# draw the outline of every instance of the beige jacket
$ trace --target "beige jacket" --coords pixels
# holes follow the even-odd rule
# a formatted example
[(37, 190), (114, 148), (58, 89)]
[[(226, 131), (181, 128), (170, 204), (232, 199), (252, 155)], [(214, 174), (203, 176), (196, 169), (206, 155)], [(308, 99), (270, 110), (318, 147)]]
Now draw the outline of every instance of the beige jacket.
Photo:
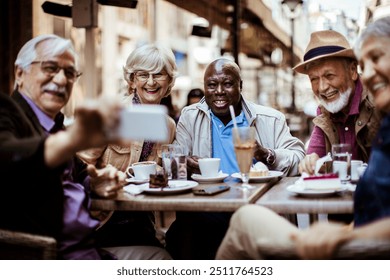
[[(304, 144), (297, 138), (292, 136), (286, 122), (285, 116), (280, 112), (274, 109), (256, 104), (242, 99), (242, 107), (248, 123), (256, 128), (256, 137), (258, 142), (263, 146), (275, 150), (276, 156), (276, 161), (272, 169), (282, 171), (286, 175), (293, 176), (298, 174), (298, 165), (305, 155), (304, 148)], [(203, 98), (199, 103), (188, 106), (183, 109), (177, 126), (176, 141), (179, 145), (186, 147), (191, 154), (201, 157), (212, 157), (212, 143), (211, 120), (209, 108)]]

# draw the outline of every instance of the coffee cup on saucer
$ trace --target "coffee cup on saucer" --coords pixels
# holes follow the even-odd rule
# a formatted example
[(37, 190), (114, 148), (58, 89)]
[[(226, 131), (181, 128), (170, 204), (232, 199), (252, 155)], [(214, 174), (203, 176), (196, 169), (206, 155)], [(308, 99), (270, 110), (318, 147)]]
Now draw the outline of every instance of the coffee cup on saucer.
[(152, 161), (144, 161), (140, 162), (134, 163), (128, 167), (126, 171), (127, 175), (136, 180), (144, 180), (149, 179), (150, 175), (151, 174), (155, 174), (156, 172), (157, 166), (156, 162)]
[(200, 158), (202, 159), (198, 159), (198, 162), (202, 177), (206, 177), (210, 178), (219, 176), (220, 159), (221, 158)]

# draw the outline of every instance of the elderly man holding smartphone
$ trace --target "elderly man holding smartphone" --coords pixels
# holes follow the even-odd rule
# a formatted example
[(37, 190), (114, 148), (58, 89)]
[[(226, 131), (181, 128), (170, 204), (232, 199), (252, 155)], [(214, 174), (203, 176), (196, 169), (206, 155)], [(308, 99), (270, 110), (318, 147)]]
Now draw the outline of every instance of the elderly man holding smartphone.
[[(121, 103), (111, 98), (92, 101), (75, 109), (75, 122), (65, 130), (63, 122), (64, 116), (60, 111), (67, 103), (71, 95), (74, 83), (81, 74), (77, 69), (76, 54), (70, 41), (55, 35), (42, 35), (29, 40), (19, 52), (15, 64), (15, 90), (11, 96), (0, 94), (0, 166), (3, 182), (12, 182), (7, 186), (3, 186), (0, 198), (0, 227), (7, 229), (55, 237), (58, 245), (58, 259), (93, 259), (112, 258), (131, 259), (136, 248), (129, 247), (99, 248), (94, 243), (94, 233), (100, 222), (89, 214), (90, 194), (105, 197), (114, 197), (125, 181), (125, 174), (110, 165), (97, 170), (94, 166), (87, 166), (75, 157), (75, 153), (84, 149), (103, 145), (109, 143), (108, 132), (116, 130), (120, 121)], [(155, 254), (144, 250), (144, 259)]]

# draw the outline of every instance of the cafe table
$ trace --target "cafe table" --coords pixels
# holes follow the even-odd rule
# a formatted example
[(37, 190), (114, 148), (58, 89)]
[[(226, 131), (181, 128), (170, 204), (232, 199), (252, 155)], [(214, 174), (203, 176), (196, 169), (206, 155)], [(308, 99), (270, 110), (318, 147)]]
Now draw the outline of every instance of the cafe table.
[(250, 183), (255, 188), (249, 189), (243, 189), (240, 182), (229, 180), (230, 176), (225, 182), (209, 183), (201, 183), (193, 189), (202, 188), (207, 188), (215, 186), (224, 185), (230, 186), (229, 190), (221, 193), (209, 196), (194, 195), (191, 190), (178, 194), (153, 194), (143, 193), (136, 195), (130, 194), (122, 190), (115, 199), (107, 199), (93, 198), (91, 206), (92, 210), (110, 210), (133, 211), (186, 211), (217, 212), (232, 212), (244, 205), (254, 203), (279, 179), (274, 178), (266, 182), (258, 183)]
[(314, 197), (310, 197), (300, 196), (290, 192), (287, 190), (288, 186), (293, 185), (300, 177), (284, 177), (271, 188), (254, 203), (266, 207), (280, 214), (284, 214), (290, 218), (295, 214), (309, 214), (310, 220), (312, 222), (318, 219), (318, 214), (340, 214), (353, 213), (353, 196), (350, 191), (346, 191), (328, 196)]

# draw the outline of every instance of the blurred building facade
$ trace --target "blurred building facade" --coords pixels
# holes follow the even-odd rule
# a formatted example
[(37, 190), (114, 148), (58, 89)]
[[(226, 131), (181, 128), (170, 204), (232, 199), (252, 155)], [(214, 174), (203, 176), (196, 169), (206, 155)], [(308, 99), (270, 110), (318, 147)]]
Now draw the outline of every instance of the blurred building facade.
[[(234, 39), (232, 35), (239, 33), (239, 51), (238, 55), (244, 81), (244, 93), (248, 99), (259, 102), (261, 93), (268, 92), (266, 85), (267, 67), (272, 50), (279, 47), (284, 55), (279, 66), (283, 69), (289, 69), (289, 35), (278, 26), (271, 17), (271, 9), (259, 0), (242, 1), (220, 0), (202, 1), (191, 6), (195, 1), (140, 0), (136, 9), (125, 8), (98, 4), (92, 0), (56, 0), (50, 2), (68, 6), (81, 8), (93, 1), (96, 9), (96, 23), (82, 26), (85, 16), (79, 10), (71, 17), (54, 15), (44, 12), (41, 6), (46, 0), (15, 0), (1, 3), (7, 24), (3, 25), (2, 37), (6, 38), (11, 27), (15, 27), (11, 20), (19, 15), (28, 14), (17, 24), (19, 35), (17, 44), (13, 38), (2, 48), (14, 50), (7, 60), (8, 69), (2, 70), (12, 77), (12, 64), (18, 50), (25, 41), (39, 34), (54, 33), (72, 40), (79, 54), (80, 67), (84, 74), (75, 86), (74, 93), (68, 109), (70, 115), (74, 104), (87, 97), (91, 97), (101, 94), (115, 94), (126, 89), (122, 76), (122, 68), (129, 53), (140, 44), (157, 41), (164, 43), (174, 51), (180, 73), (173, 91), (173, 100), (180, 107), (184, 104), (187, 93), (192, 87), (203, 87), (203, 74), (205, 66), (214, 59), (221, 56), (234, 57), (233, 49)], [(191, 36), (191, 30), (200, 16), (206, 18), (212, 32), (210, 38)], [(231, 28), (234, 21), (232, 11), (238, 6), (239, 10), (238, 31)], [(8, 92), (10, 87), (8, 84), (1, 89)], [(301, 53), (300, 49), (297, 53), (297, 60)], [(261, 18), (259, 14), (266, 16), (268, 18)], [(289, 91), (287, 86), (282, 92)], [(76, 20), (79, 27), (74, 27)], [(3, 79), (9, 81), (9, 76)], [(283, 89), (283, 83), (279, 86)]]
[(390, 14), (390, 0), (365, 0), (365, 8), (362, 12), (362, 14), (360, 23), (363, 28), (365, 24), (366, 24), (382, 17), (389, 16)]
[[(237, 58), (242, 71), (243, 83), (243, 93), (249, 100), (283, 110), (291, 105), (291, 82), (292, 78), (290, 45), (291, 23), (279, 0), (200, 0), (196, 1), (182, 0), (139, 0), (135, 9), (100, 4), (93, 0), (56, 0), (52, 2), (79, 8), (73, 17), (56, 16), (44, 12), (41, 6), (45, 0), (16, 0), (1, 2), (2, 11), (8, 12), (8, 21), (2, 28), (14, 26), (10, 19), (18, 16), (22, 17), (17, 25), (19, 34), (18, 40), (11, 38), (2, 50), (13, 50), (7, 63), (8, 67), (4, 71), (11, 71), (15, 53), (25, 41), (34, 36), (45, 33), (54, 33), (72, 40), (76, 46), (83, 75), (75, 86), (74, 93), (66, 112), (70, 116), (75, 104), (86, 98), (102, 94), (114, 95), (126, 90), (126, 85), (122, 75), (125, 62), (130, 52), (140, 44), (158, 41), (170, 47), (175, 54), (179, 70), (179, 76), (172, 93), (173, 103), (179, 108), (184, 105), (188, 91), (195, 87), (203, 87), (203, 75), (205, 66), (215, 58), (222, 56)], [(300, 61), (312, 31), (324, 29), (336, 29), (352, 40), (358, 31), (357, 24), (349, 19), (340, 11), (328, 11), (312, 5), (311, 0), (305, 0), (295, 21), (294, 47), (294, 64)], [(305, 104), (314, 100), (307, 77), (297, 74), (295, 81), (297, 111), (303, 111)], [(203, 21), (211, 32), (210, 38), (191, 35), (193, 27)], [(95, 22), (91, 24), (84, 24), (85, 18), (83, 10), (89, 3), (93, 3)], [(389, 1), (368, 1), (382, 4)], [(1, 35), (8, 38), (12, 35), (4, 35), (4, 29)]]

